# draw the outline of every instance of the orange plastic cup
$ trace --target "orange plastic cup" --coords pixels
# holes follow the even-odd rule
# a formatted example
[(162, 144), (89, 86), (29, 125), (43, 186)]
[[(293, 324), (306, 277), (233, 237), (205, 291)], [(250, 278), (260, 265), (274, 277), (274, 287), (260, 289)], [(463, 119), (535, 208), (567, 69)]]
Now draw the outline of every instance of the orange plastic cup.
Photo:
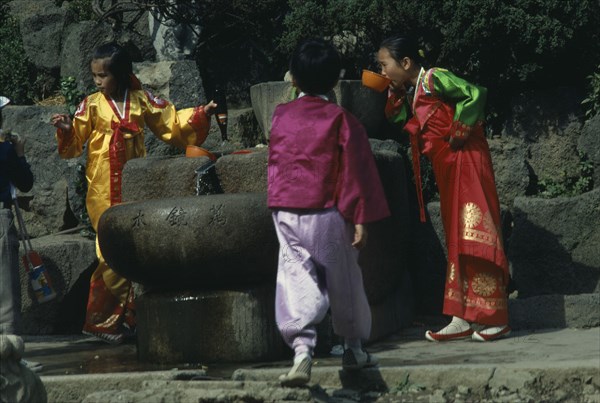
[(390, 79), (380, 74), (373, 72), (369, 70), (363, 70), (362, 75), (362, 84), (367, 87), (372, 89), (378, 92), (382, 92), (387, 89), (391, 82)]
[(197, 157), (207, 157), (211, 159), (212, 161), (216, 161), (217, 157), (214, 154), (207, 150), (201, 147), (193, 145), (187, 145), (186, 148), (185, 156), (190, 158)]

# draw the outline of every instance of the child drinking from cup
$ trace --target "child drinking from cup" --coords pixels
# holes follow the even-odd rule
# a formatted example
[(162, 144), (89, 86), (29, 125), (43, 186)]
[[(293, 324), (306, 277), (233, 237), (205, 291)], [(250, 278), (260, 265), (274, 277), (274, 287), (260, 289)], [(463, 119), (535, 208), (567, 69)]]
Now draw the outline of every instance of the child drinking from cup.
[[(422, 68), (423, 58), (414, 42), (403, 36), (392, 36), (382, 42), (377, 56), (383, 74), (391, 80), (385, 112), (390, 121), (402, 127), (410, 136), (413, 165), (419, 198), (421, 221), (426, 220), (421, 193), (419, 159), (421, 153), (431, 160), (440, 196), (441, 214), (445, 232), (448, 260), (443, 313), (452, 317), (451, 323), (438, 332), (426, 331), (426, 340), (441, 341), (468, 338), (478, 341), (490, 341), (509, 334), (506, 287), (509, 277), (508, 264), (503, 247), (500, 218), (500, 207), (495, 185), (491, 156), (485, 136), (483, 122), (487, 89), (472, 84), (442, 68)], [(407, 89), (412, 86), (415, 90), (412, 99), (407, 96)], [(470, 324), (478, 325), (475, 331)]]

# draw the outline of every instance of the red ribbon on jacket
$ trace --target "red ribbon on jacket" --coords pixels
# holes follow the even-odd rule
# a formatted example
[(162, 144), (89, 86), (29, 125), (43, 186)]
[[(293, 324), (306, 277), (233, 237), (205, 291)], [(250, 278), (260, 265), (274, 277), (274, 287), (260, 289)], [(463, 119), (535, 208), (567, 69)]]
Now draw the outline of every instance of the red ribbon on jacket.
[(404, 129), (409, 135), (411, 147), (411, 151), (413, 170), (415, 182), (416, 192), (419, 208), (419, 216), (421, 222), (426, 222), (425, 208), (422, 187), (422, 182), (420, 162), (420, 152), (419, 141), (420, 125), (418, 120), (413, 117), (408, 121), (404, 127)]
[(139, 126), (134, 122), (120, 122), (112, 121), (111, 126), (113, 133), (109, 145), (110, 182), (110, 196), (111, 206), (121, 202), (121, 198), (122, 172), (127, 159), (125, 141), (123, 134), (124, 132), (135, 133), (140, 131)]

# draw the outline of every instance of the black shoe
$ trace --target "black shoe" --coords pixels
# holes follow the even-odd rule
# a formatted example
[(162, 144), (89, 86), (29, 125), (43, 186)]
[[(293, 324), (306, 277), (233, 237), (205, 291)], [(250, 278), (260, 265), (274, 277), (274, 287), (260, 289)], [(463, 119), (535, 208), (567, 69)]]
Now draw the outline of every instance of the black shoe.
[(359, 370), (364, 368), (373, 367), (378, 365), (378, 361), (377, 357), (373, 356), (363, 349), (361, 355), (357, 358), (353, 350), (349, 348), (344, 351), (342, 358), (342, 368), (346, 370)]

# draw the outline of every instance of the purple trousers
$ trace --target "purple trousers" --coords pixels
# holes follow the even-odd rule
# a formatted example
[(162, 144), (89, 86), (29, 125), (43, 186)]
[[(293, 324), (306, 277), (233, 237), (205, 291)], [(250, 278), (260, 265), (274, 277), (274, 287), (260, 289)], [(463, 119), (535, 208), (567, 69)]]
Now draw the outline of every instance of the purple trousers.
[(354, 226), (345, 221), (336, 208), (322, 210), (299, 211), (277, 210), (273, 212), (273, 218), (280, 246), (275, 305), (275, 310), (277, 325), (286, 343), (298, 354), (313, 350), (317, 341), (315, 325), (321, 321), (330, 307), (334, 332), (348, 339), (368, 339), (371, 328), (371, 313), (364, 289), (361, 270), (358, 264), (358, 251), (351, 246), (354, 235)]

